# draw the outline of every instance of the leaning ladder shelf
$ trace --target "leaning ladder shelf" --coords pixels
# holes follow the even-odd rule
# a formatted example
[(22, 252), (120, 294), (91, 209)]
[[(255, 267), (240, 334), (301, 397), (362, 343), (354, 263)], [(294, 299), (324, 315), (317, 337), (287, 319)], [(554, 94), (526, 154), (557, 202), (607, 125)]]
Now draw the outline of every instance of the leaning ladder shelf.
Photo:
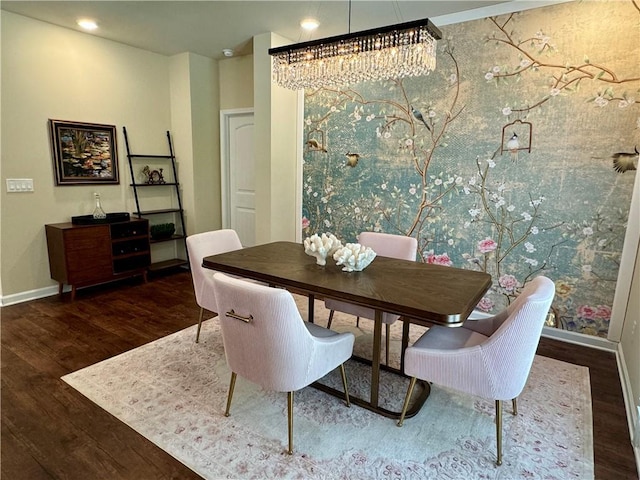
[[(154, 224), (150, 219), (171, 216), (175, 217), (176, 232), (169, 237), (163, 238), (151, 238), (150, 245), (167, 242), (181, 242), (185, 258), (176, 258), (151, 263), (148, 270), (152, 272), (169, 268), (185, 266), (189, 265), (186, 243), (186, 231), (178, 178), (175, 157), (172, 144), (170, 132), (167, 130), (167, 136), (169, 155), (143, 154), (132, 154), (130, 149), (126, 126), (123, 130), (131, 176), (131, 184), (133, 188), (136, 206), (135, 215), (139, 218), (149, 217), (151, 228)], [(152, 181), (151, 175), (146, 183), (138, 183), (134, 169), (134, 165), (138, 168), (142, 168), (144, 163), (140, 161), (146, 159), (161, 163), (165, 162), (166, 166), (170, 163), (173, 178), (166, 182), (160, 176), (157, 182)], [(141, 197), (139, 189), (155, 188), (161, 191), (170, 190), (171, 199), (177, 201), (177, 208), (170, 207), (166, 208), (147, 210), (141, 208)], [(165, 167), (159, 167), (160, 173)]]

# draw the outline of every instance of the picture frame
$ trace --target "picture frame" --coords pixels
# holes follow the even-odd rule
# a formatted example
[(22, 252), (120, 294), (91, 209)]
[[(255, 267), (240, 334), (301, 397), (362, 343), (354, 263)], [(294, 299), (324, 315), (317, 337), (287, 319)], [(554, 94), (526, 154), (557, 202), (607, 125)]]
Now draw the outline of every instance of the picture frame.
[(49, 119), (49, 126), (56, 185), (119, 184), (117, 146), (115, 125), (110, 125)]

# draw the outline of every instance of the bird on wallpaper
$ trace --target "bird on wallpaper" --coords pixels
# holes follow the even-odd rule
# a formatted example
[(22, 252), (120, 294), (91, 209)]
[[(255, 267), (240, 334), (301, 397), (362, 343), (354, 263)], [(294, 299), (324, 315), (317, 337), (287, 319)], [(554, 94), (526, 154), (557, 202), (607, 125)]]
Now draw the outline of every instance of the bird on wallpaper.
[(512, 136), (507, 142), (506, 146), (508, 151), (510, 152), (511, 160), (515, 163), (518, 159), (518, 151), (520, 146), (519, 143), (517, 134), (514, 132)]
[(360, 155), (356, 153), (345, 153), (346, 158), (347, 156), (346, 165), (353, 168), (357, 165), (360, 158)]
[(431, 130), (431, 129), (425, 120), (421, 112), (412, 106), (410, 106), (413, 116), (418, 120), (422, 122), (429, 131)]
[(619, 173), (623, 173), (629, 170), (637, 170), (638, 166), (639, 153), (637, 147), (633, 148), (635, 153), (630, 153), (620, 152), (612, 154), (613, 164), (613, 168)]
[(307, 143), (307, 144), (310, 148), (310, 149), (322, 151), (326, 153), (327, 149), (320, 145), (318, 141), (314, 139), (309, 139)]

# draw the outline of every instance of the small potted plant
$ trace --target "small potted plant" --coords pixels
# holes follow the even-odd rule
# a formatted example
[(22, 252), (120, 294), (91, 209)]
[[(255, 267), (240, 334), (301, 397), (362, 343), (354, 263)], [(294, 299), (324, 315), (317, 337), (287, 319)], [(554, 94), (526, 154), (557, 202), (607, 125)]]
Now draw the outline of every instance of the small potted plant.
[(171, 238), (175, 231), (175, 223), (164, 223), (160, 224), (150, 225), (150, 235), (153, 240), (159, 240)]

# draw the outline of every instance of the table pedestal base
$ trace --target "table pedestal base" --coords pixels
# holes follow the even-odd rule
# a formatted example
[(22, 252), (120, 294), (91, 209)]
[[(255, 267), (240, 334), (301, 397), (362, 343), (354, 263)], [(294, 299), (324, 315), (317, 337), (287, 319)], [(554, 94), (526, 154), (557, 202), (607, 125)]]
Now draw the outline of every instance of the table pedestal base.
[[(417, 414), (428, 397), (430, 393), (430, 386), (428, 382), (418, 380), (414, 392), (420, 389), (418, 395), (408, 409), (405, 418), (411, 418)], [(395, 419), (399, 419), (401, 415), (400, 411), (396, 412), (387, 409), (378, 405), (374, 405), (368, 400), (363, 399), (350, 393), (350, 401), (354, 404), (389, 418)], [(344, 392), (319, 382), (315, 382), (310, 385), (317, 389), (344, 400)], [(409, 378), (399, 370), (385, 365), (380, 365), (381, 369), (402, 377)], [(371, 361), (362, 357), (354, 356), (351, 359), (371, 366)], [(402, 391), (400, 398), (403, 402), (406, 391)]]

